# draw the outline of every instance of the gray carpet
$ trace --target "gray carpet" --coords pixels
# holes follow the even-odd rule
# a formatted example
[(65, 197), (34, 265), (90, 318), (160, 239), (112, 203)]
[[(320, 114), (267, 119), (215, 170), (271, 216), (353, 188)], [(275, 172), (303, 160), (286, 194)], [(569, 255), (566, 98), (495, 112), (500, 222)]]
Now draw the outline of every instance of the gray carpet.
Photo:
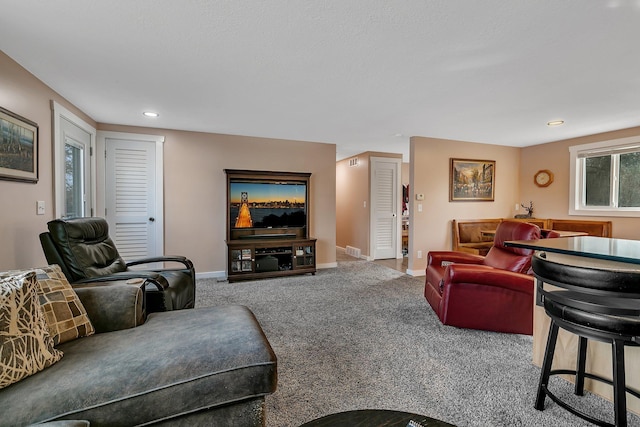
[[(414, 278), (374, 263), (357, 260), (346, 255), (338, 257), (338, 268), (319, 271), (315, 276), (307, 275), (230, 284), (210, 279), (198, 281), (196, 306), (239, 304), (247, 305), (257, 316), (278, 358), (278, 390), (266, 399), (267, 427), (296, 426), (321, 416), (347, 410), (375, 408), (413, 412), (440, 419), (459, 426), (575, 426), (590, 425), (564, 411), (548, 399), (544, 412), (532, 408), (540, 369), (531, 364), (532, 337), (453, 328), (441, 324), (422, 295), (424, 278)], [(612, 418), (611, 404), (591, 394), (580, 399), (589, 413)], [(562, 389), (562, 395), (572, 396), (570, 384), (559, 379), (551, 386)], [(629, 414), (630, 425), (640, 426), (640, 418)]]

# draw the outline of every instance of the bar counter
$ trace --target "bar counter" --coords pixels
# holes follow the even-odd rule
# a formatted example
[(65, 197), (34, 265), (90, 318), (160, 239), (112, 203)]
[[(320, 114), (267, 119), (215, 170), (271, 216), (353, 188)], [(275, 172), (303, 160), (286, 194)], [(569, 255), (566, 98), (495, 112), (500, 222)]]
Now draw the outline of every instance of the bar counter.
[[(562, 263), (579, 266), (589, 266), (612, 269), (640, 271), (640, 241), (589, 236), (565, 237), (525, 241), (515, 241), (505, 242), (505, 246), (521, 247), (546, 252), (549, 258)], [(611, 345), (591, 340), (588, 345), (586, 371), (611, 379)], [(550, 318), (546, 314), (544, 309), (539, 303), (534, 306), (533, 335), (533, 363), (538, 366), (542, 365), (550, 322)], [(554, 369), (575, 369), (578, 343), (577, 336), (560, 329), (553, 365)], [(626, 385), (636, 390), (640, 390), (640, 347), (625, 347), (626, 369)], [(612, 387), (599, 382), (585, 379), (585, 388), (611, 401), (613, 400)], [(627, 409), (640, 415), (640, 400), (627, 395)], [(555, 288), (548, 284), (542, 284), (546, 290)], [(568, 380), (574, 382), (573, 376), (564, 376)], [(538, 384), (530, 384), (534, 389)], [(535, 301), (538, 301), (536, 290)]]

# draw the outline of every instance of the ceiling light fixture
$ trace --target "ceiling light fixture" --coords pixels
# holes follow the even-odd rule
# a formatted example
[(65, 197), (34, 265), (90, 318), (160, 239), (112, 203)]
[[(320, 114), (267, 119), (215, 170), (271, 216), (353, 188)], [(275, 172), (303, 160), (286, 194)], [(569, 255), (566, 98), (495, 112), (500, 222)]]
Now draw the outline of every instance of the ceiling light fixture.
[(154, 118), (159, 117), (159, 114), (155, 112), (147, 111), (143, 112), (143, 114), (146, 117)]
[(547, 126), (553, 127), (555, 126), (559, 126), (564, 124), (564, 120), (555, 120), (547, 122)]

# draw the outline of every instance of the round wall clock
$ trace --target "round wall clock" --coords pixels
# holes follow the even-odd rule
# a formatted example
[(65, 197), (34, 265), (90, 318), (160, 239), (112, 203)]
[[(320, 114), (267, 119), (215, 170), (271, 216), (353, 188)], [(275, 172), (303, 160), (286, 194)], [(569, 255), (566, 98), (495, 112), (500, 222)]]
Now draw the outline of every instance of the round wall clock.
[(546, 187), (550, 185), (553, 181), (554, 177), (553, 173), (551, 171), (544, 169), (546, 170), (541, 170), (537, 172), (534, 176), (534, 181), (537, 186), (542, 187)]

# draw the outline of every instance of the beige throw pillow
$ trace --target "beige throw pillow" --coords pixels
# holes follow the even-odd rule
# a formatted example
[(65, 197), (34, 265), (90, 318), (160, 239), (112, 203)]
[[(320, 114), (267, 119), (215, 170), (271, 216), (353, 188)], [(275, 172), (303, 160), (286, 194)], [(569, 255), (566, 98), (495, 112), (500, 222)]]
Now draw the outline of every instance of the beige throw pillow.
[(49, 334), (38, 299), (38, 285), (34, 271), (18, 275), (0, 279), (0, 389), (8, 386), (40, 371), (50, 366), (60, 360), (63, 354), (53, 347), (53, 341)]

